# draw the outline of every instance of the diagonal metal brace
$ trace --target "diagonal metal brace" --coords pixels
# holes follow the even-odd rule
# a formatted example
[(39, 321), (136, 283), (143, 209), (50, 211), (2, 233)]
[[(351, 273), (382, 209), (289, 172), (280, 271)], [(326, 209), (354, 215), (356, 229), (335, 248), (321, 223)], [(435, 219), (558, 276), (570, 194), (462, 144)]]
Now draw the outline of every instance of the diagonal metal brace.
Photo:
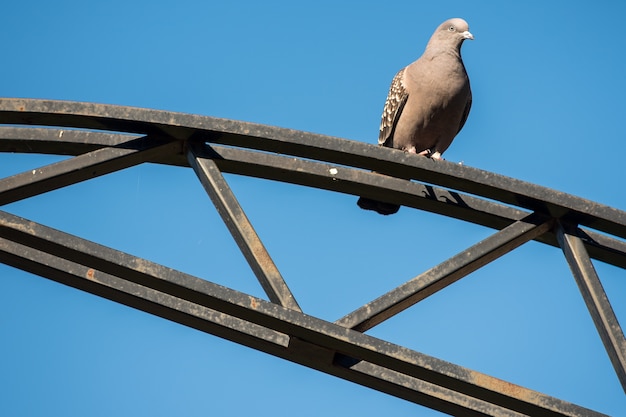
[(533, 213), (507, 227), (440, 264), (436, 266), (338, 320), (335, 324), (363, 332), (390, 318), (416, 303), (464, 277), (474, 271), (525, 243), (547, 232), (552, 228), (554, 220), (544, 215)]
[(283, 306), (297, 311), (301, 311), (298, 304), (239, 203), (215, 162), (211, 159), (199, 157), (200, 150), (196, 148), (202, 145), (190, 144), (187, 155), (189, 163), (195, 172), (243, 254), (270, 300)]
[(128, 168), (164, 155), (179, 151), (182, 147), (180, 142), (169, 138), (155, 138), (147, 137), (133, 138), (114, 147), (105, 147), (72, 158), (31, 170), (0, 180), (0, 205), (4, 205), (93, 178), (123, 169)]
[(622, 386), (626, 393), (626, 341), (624, 334), (588, 254), (582, 241), (568, 225), (558, 222), (556, 226), (556, 235), (581, 293)]

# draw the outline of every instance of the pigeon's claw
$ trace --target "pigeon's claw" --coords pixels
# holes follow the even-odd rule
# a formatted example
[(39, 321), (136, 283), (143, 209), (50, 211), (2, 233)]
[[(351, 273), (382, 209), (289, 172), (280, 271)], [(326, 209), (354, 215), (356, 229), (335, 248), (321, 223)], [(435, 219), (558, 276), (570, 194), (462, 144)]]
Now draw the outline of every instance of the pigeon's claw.
[[(441, 160), (443, 159), (440, 152), (435, 152), (430, 154), (430, 158), (436, 160)], [(430, 150), (429, 151), (430, 153)]]

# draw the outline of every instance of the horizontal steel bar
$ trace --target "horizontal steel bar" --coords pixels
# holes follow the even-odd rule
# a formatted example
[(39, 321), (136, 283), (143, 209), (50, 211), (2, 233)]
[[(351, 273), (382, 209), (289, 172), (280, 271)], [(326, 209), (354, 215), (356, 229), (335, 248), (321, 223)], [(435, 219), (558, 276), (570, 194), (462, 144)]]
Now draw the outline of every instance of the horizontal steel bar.
[(558, 223), (556, 227), (556, 233), (565, 256), (585, 302), (622, 386), (626, 393), (626, 341), (624, 334), (593, 265), (582, 243), (581, 239), (567, 230), (569, 226)]
[(127, 107), (87, 103), (26, 99), (8, 99), (0, 99), (0, 123), (63, 126), (146, 134), (164, 133), (180, 140), (190, 139), (286, 154), (372, 170), (399, 178), (408, 178), (450, 188), (503, 202), (593, 228), (607, 233), (626, 238), (626, 212), (554, 190), (481, 170), (444, 161), (435, 161), (387, 148), (321, 135), (286, 129), (210, 117)]
[[(196, 304), (290, 337), (295, 337), (319, 348), (343, 355), (343, 359), (332, 363), (342, 368), (334, 373), (338, 376), (360, 363), (367, 363), (453, 391), (463, 396), (528, 415), (562, 416), (598, 416), (602, 414), (497, 379), (369, 336), (200, 279), (64, 233), (4, 212), (0, 212), (0, 261), (28, 271), (161, 316), (185, 324), (190, 320), (192, 326), (213, 333), (212, 318), (199, 317)], [(329, 365), (317, 356), (295, 355), (293, 361), (324, 371)], [(279, 354), (275, 344), (267, 343), (269, 338), (261, 337), (262, 345), (257, 347), (259, 338), (241, 337), (245, 344), (261, 350)], [(371, 382), (372, 375), (362, 378), (352, 374), (350, 379), (367, 386), (379, 387)], [(433, 397), (431, 407), (449, 412), (450, 406)], [(419, 402), (425, 393), (421, 391), (414, 401)], [(406, 393), (406, 385), (398, 388)], [(235, 327), (242, 322), (232, 322)]]
[(116, 133), (77, 129), (38, 128), (19, 126), (0, 126), (0, 152), (21, 153), (33, 153), (63, 155), (79, 155), (105, 147), (113, 147), (133, 139), (139, 139), (142, 135)]
[[(347, 167), (285, 157), (277, 155), (214, 145), (202, 151), (202, 157), (214, 159), (221, 171), (286, 182), (374, 198), (384, 194), (386, 199), (391, 197), (400, 204), (460, 219), (496, 229), (501, 229), (522, 218), (529, 213), (511, 207), (463, 194)], [(102, 147), (117, 144), (127, 139), (128, 135), (88, 131), (19, 127), (0, 127), (0, 151), (31, 152), (76, 155)], [(590, 230), (578, 228), (578, 233), (592, 258), (626, 269), (626, 242)], [(149, 162), (187, 166), (187, 159), (181, 152), (169, 155), (163, 155)], [(540, 242), (559, 247), (554, 233), (548, 233), (536, 238)]]
[(298, 311), (302, 311), (279, 271), (240, 205), (216, 164), (212, 159), (199, 158), (194, 150), (193, 143), (188, 150), (188, 160), (237, 244), (270, 300), (283, 306)]
[(555, 220), (542, 215), (532, 214), (489, 237), (425, 272), (340, 319), (336, 323), (342, 326), (360, 331), (365, 331), (390, 318), (418, 302), (464, 277), (474, 271), (525, 243), (550, 230)]

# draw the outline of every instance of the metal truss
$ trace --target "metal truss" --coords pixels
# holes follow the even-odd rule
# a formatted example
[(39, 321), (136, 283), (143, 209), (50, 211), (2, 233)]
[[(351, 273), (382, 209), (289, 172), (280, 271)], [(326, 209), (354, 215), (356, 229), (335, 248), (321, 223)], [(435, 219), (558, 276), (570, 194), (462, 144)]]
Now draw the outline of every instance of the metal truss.
[[(0, 152), (64, 154), (74, 157), (0, 180), (0, 201), (3, 205), (146, 162), (192, 167), (267, 295), (269, 302), (216, 284), (0, 211), (0, 262), (303, 365), (456, 416), (598, 416), (602, 414), (373, 337), (364, 332), (531, 240), (561, 248), (571, 269), (619, 379), (626, 391), (626, 340), (592, 264), (592, 258), (626, 269), (626, 212), (546, 188), (469, 167), (427, 159), (363, 143), (280, 128), (193, 115), (98, 104), (0, 98)], [(225, 180), (222, 173), (235, 173), (383, 200), (483, 225), (497, 231), (491, 236), (332, 323), (303, 312)]]

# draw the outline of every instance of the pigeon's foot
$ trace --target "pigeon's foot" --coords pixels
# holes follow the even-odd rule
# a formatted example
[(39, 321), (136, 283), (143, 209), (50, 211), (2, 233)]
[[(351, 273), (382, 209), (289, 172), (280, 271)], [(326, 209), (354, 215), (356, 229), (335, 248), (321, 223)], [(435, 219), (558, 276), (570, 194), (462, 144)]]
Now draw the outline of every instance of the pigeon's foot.
[(429, 148), (418, 153), (415, 147), (416, 146), (410, 146), (412, 147), (404, 148), (403, 151), (408, 153), (415, 154), (422, 156), (430, 157), (430, 156), (432, 152)]
[(411, 147), (402, 149), (405, 152), (415, 154), (420, 156), (424, 156), (435, 160), (441, 160), (443, 159), (441, 153), (438, 151), (434, 152), (430, 149), (422, 150), (424, 151), (417, 152), (415, 147), (411, 145)]
[(418, 155), (422, 155), (434, 160), (443, 160), (441, 153), (442, 152), (437, 151), (433, 152), (430, 148), (419, 153)]

